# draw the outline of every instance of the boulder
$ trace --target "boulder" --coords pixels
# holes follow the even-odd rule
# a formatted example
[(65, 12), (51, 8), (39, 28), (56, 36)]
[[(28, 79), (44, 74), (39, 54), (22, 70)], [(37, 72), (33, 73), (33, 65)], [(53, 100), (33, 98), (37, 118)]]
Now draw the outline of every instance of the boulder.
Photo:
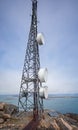
[(15, 118), (18, 112), (18, 107), (14, 105), (5, 103), (2, 103), (1, 101), (0, 106), (0, 124), (1, 124), (5, 123), (9, 118), (9, 120), (13, 118), (14, 116)]
[(11, 119), (11, 115), (7, 114), (3, 114), (3, 118), (4, 120)]
[(19, 110), (17, 106), (10, 104), (5, 104), (5, 108), (4, 111), (6, 114), (15, 115), (17, 114)]
[(3, 117), (4, 112), (2, 111), (0, 111), (0, 118), (4, 118)]
[(0, 112), (0, 119), (6, 120), (11, 118), (11, 115), (9, 114), (5, 114), (4, 112)]
[(4, 109), (5, 103), (0, 103), (0, 111), (3, 111)]
[(0, 118), (0, 124), (3, 124), (4, 123), (4, 119), (2, 118)]

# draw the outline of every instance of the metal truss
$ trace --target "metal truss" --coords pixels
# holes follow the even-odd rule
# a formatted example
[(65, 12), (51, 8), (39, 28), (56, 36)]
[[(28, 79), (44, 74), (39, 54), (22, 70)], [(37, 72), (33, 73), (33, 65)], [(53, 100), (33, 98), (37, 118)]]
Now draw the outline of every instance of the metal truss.
[(37, 0), (32, 0), (32, 8), (31, 25), (29, 35), (29, 37), (27, 45), (26, 53), (25, 57), (23, 70), (22, 75), (20, 90), (19, 96), (19, 100), (18, 105), (19, 103), (19, 108), (21, 108), (25, 111), (29, 111), (33, 110), (33, 114), (35, 118), (35, 115), (40, 115), (41, 112), (42, 114), (43, 108), (43, 99), (39, 97), (39, 89), (41, 85), (41, 84), (38, 78), (38, 72), (40, 68), (40, 63), (39, 52), (39, 48), (38, 44), (36, 40), (37, 36)]

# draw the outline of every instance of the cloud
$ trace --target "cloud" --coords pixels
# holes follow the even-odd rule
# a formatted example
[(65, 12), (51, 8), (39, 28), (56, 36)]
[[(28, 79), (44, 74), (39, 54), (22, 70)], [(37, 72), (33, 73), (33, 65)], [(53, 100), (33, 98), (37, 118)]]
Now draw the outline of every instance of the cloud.
[(20, 81), (21, 77), (20, 72), (11, 70), (6, 70), (8, 71), (3, 71), (1, 72), (0, 70), (0, 94), (14, 94), (17, 93), (15, 94), (19, 93), (20, 87)]
[(60, 70), (56, 69), (52, 69), (49, 71), (47, 84), (48, 88), (48, 92), (51, 93), (74, 93), (78, 92), (78, 86), (77, 83), (78, 85), (78, 80), (70, 76), (70, 74), (69, 74), (63, 71), (66, 71), (64, 70), (58, 69)]
[[(42, 0), (44, 1), (39, 0), (41, 1), (38, 1), (38, 22), (39, 20), (38, 27), (38, 32), (43, 32), (45, 40), (45, 45), (39, 48), (40, 52), (40, 57), (41, 67), (47, 67), (49, 72), (48, 75), (49, 75), (47, 84), (49, 88), (49, 92), (64, 93), (72, 92), (76, 92), (78, 91), (77, 87), (78, 81), (77, 83), (78, 75), (78, 49), (77, 51), (78, 45), (78, 15), (78, 1), (73, 2), (72, 0), (67, 1), (69, 0), (64, 1), (60, 0), (52, 1)], [(1, 0), (0, 3), (0, 60), (1, 58), (0, 69), (1, 73), (0, 74), (0, 93), (13, 93), (17, 93), (19, 89), (17, 86), (19, 86), (21, 77), (20, 71), (22, 70), (23, 63), (24, 61), (26, 45), (28, 41), (28, 36), (30, 28), (31, 19), (30, 15), (32, 10), (31, 9), (31, 5), (32, 5), (30, 0), (22, 0), (24, 1), (18, 0), (10, 0), (4, 1), (6, 0)]]

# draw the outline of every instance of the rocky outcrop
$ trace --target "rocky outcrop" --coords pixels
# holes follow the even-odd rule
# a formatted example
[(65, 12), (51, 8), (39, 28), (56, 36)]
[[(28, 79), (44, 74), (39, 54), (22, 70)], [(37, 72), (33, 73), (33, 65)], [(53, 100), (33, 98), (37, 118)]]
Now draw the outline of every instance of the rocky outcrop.
[[(25, 113), (27, 112), (18, 112), (18, 107), (15, 106), (11, 104), (1, 103), (0, 104), (0, 130), (23, 130), (23, 128), (24, 128), (32, 121), (33, 117), (33, 113), (31, 112)], [(37, 127), (36, 130), (78, 130), (78, 115), (76, 114), (70, 113), (66, 114), (62, 114), (58, 112), (54, 111), (45, 110), (43, 117), (39, 122)]]
[(1, 124), (7, 121), (8, 120), (9, 120), (15, 116), (18, 112), (18, 107), (15, 106), (15, 105), (3, 103), (1, 101), (0, 106), (0, 124)]
[[(45, 111), (45, 115), (44, 113), (45, 117), (44, 121), (43, 118), (40, 122), (39, 127), (38, 125), (38, 130), (78, 130), (78, 115), (76, 114), (68, 113), (70, 114), (63, 114), (56, 112), (52, 111), (53, 114), (51, 115), (50, 116), (49, 111)], [(54, 115), (55, 112), (55, 117)]]

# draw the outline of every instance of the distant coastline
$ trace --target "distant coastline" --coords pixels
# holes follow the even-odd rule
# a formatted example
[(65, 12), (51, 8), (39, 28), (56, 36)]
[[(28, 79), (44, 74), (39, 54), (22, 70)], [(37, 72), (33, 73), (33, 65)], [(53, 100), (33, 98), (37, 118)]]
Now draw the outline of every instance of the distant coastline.
[[(78, 94), (48, 94), (48, 99), (57, 98), (78, 98)], [(9, 96), (10, 97), (11, 95), (11, 99), (13, 97), (17, 97), (17, 99), (19, 95), (17, 94), (0, 94), (0, 96), (5, 96), (5, 97)]]
[(48, 99), (57, 98), (78, 98), (78, 94), (77, 93), (75, 94), (49, 94)]
[(52, 96), (48, 97), (48, 99), (57, 98), (78, 98), (78, 96)]

